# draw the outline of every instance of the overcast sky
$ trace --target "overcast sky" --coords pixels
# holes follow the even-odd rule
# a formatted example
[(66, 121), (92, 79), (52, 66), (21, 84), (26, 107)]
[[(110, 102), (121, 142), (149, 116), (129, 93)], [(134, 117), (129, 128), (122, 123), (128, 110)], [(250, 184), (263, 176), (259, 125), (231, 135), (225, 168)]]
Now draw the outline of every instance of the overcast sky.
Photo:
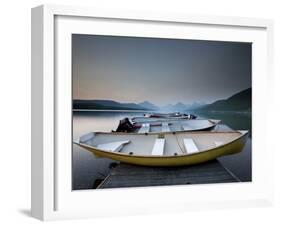
[(121, 102), (134, 102), (138, 103), (147, 100), (158, 105), (173, 104), (179, 101), (188, 104), (197, 101), (211, 102), (220, 99), (226, 98), (244, 89), (251, 87), (251, 43), (220, 42), (191, 40), (165, 39), (86, 35), (78, 35), (74, 34), (72, 38), (73, 82), (73, 99), (106, 99), (115, 100)]

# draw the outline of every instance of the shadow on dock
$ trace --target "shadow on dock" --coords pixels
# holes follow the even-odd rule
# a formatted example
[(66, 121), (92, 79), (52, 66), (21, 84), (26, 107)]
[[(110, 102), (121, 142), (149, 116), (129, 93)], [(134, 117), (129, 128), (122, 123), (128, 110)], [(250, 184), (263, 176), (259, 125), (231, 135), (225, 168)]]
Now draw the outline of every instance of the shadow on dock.
[(239, 179), (232, 173), (224, 167), (216, 160), (192, 166), (176, 167), (151, 167), (137, 166), (128, 164), (120, 163), (116, 167), (112, 169), (108, 176), (97, 186), (97, 189), (112, 188), (137, 187), (172, 185), (200, 184), (218, 183), (239, 182)]

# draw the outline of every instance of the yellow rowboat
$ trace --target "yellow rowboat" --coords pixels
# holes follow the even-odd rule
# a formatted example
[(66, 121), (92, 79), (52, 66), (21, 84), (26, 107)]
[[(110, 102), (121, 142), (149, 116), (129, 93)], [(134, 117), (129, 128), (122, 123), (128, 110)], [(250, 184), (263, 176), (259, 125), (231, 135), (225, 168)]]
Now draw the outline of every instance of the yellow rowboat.
[(149, 166), (179, 166), (196, 164), (215, 159), (221, 156), (233, 154), (241, 152), (246, 142), (248, 134), (248, 131), (234, 131), (232, 132), (182, 132), (150, 134), (128, 133), (111, 133), (95, 132), (89, 133), (83, 136), (75, 143), (80, 146), (94, 153), (96, 156), (108, 158), (122, 162), (131, 164)]

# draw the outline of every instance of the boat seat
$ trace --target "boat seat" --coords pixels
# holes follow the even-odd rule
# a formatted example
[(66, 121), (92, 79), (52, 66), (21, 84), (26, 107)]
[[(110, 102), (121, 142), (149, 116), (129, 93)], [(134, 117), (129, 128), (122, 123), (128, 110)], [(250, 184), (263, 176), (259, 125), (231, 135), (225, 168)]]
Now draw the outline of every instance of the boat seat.
[(162, 123), (162, 132), (170, 132), (170, 129), (168, 123)]
[(139, 129), (138, 133), (148, 133), (150, 130), (150, 124), (148, 123), (144, 123), (146, 124), (142, 124), (141, 128)]
[(224, 142), (220, 141), (214, 141), (216, 147), (220, 146), (224, 144)]
[(157, 138), (155, 141), (152, 151), (151, 155), (162, 155), (164, 154), (164, 150), (165, 140), (164, 138)]
[(125, 141), (121, 141), (106, 143), (97, 145), (97, 148), (103, 150), (115, 152), (117, 152), (121, 151), (121, 150), (125, 144), (127, 144), (131, 141), (127, 140)]
[(198, 153), (199, 151), (197, 147), (192, 138), (185, 138), (184, 141), (184, 146), (187, 153), (187, 154), (191, 154)]
[(187, 125), (182, 125), (182, 130), (184, 131), (188, 131), (193, 130), (193, 128)]

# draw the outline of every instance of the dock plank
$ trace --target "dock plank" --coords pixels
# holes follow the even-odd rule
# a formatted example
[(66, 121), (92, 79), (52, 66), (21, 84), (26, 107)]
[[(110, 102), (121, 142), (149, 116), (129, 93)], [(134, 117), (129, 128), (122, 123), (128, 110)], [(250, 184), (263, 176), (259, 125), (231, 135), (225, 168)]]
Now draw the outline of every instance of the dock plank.
[(239, 180), (232, 174), (227, 170), (216, 160), (209, 162), (192, 166), (176, 167), (150, 167), (138, 166), (127, 164), (121, 163), (115, 167), (105, 179), (98, 187), (98, 189), (110, 188), (133, 187), (159, 186), (162, 185), (173, 185), (196, 184), (217, 183), (238, 182)]

